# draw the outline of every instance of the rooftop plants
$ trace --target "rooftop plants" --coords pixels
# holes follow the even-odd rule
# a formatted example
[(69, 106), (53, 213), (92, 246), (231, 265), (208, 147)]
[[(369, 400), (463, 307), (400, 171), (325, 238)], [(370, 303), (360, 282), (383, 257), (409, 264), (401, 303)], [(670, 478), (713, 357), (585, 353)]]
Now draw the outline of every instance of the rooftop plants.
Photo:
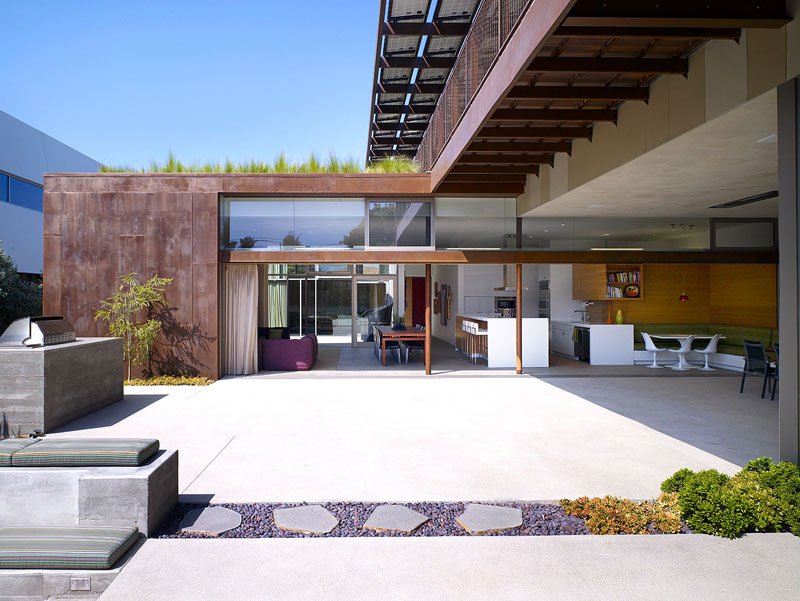
[(115, 166), (101, 165), (100, 172), (109, 173), (257, 173), (265, 174), (272, 173), (281, 173), (286, 174), (299, 173), (411, 173), (419, 171), (418, 165), (410, 158), (401, 156), (385, 158), (365, 168), (353, 158), (340, 159), (335, 153), (331, 152), (325, 161), (312, 152), (305, 161), (299, 163), (288, 160), (284, 153), (280, 153), (273, 162), (253, 159), (249, 161), (235, 161), (228, 159), (222, 162), (182, 162), (171, 150), (164, 162), (152, 161), (145, 168), (137, 168), (124, 165)]

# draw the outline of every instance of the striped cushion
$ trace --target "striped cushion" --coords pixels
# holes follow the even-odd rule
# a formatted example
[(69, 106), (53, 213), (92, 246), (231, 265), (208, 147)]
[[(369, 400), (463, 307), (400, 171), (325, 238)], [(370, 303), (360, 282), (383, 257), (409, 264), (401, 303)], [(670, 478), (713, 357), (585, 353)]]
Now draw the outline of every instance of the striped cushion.
[(10, 438), (0, 440), (0, 467), (8, 467), (12, 465), (11, 456), (16, 452), (38, 441), (37, 440), (28, 438)]
[(156, 453), (159, 448), (159, 441), (154, 439), (44, 439), (36, 444), (18, 451), (12, 455), (12, 465), (34, 467), (57, 466), (138, 466)]
[(52, 527), (22, 527), (0, 528), (0, 568), (13, 569), (109, 569), (121, 558), (137, 539), (139, 530), (135, 527), (122, 527), (114, 528), (70, 526)]

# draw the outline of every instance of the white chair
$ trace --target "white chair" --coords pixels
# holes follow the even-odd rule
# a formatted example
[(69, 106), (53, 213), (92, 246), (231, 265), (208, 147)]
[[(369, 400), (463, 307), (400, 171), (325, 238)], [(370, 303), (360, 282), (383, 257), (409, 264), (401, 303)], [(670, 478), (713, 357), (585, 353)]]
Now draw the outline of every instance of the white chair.
[(683, 341), (679, 349), (667, 349), (668, 351), (677, 355), (678, 357), (678, 363), (670, 369), (677, 370), (690, 370), (695, 368), (687, 364), (685, 359), (688, 354), (692, 350), (691, 347), (695, 337), (694, 335), (688, 335)]
[(644, 340), (645, 344), (645, 349), (653, 354), (653, 364), (646, 366), (649, 368), (661, 368), (663, 367), (657, 364), (657, 354), (660, 352), (664, 352), (668, 350), (665, 348), (661, 348), (657, 347), (648, 333), (642, 332), (642, 336)]
[(696, 352), (703, 354), (705, 359), (705, 366), (698, 369), (705, 371), (714, 371), (714, 368), (710, 368), (708, 363), (710, 354), (716, 353), (718, 344), (720, 337), (719, 333), (712, 337), (705, 349), (700, 350), (696, 350)]

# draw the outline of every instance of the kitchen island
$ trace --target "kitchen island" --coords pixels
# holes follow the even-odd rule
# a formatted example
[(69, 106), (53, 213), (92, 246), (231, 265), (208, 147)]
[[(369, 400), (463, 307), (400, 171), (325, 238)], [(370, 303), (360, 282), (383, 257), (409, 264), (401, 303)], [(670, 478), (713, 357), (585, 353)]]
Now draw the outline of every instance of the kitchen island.
[(634, 365), (633, 330), (633, 324), (589, 324), (578, 322), (561, 322), (553, 321), (553, 351), (576, 359), (573, 334), (575, 327), (589, 332), (588, 362), (592, 365)]
[[(456, 347), (461, 351), (465, 351), (465, 338), (462, 329), (462, 324), (464, 320), (478, 323), (480, 329), (486, 331), (486, 356), (489, 368), (514, 368), (516, 364), (516, 318), (508, 318), (492, 317), (484, 315), (456, 315), (455, 334)], [(549, 320), (545, 318), (522, 318), (522, 359), (523, 367), (549, 367)]]

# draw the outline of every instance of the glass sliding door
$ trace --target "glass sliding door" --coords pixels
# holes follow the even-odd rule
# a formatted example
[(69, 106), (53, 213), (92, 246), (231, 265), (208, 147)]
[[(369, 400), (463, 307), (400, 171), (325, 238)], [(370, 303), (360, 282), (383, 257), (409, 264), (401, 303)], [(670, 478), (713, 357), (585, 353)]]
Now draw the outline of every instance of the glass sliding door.
[(382, 278), (366, 276), (356, 276), (353, 303), (355, 315), (353, 337), (353, 345), (370, 344), (373, 340), (372, 325), (390, 325), (392, 321), (392, 316), (395, 309), (394, 305), (395, 299), (395, 278)]
[(316, 284), (316, 333), (321, 343), (350, 343), (352, 326), (352, 279), (348, 277), (318, 277), (313, 280)]

